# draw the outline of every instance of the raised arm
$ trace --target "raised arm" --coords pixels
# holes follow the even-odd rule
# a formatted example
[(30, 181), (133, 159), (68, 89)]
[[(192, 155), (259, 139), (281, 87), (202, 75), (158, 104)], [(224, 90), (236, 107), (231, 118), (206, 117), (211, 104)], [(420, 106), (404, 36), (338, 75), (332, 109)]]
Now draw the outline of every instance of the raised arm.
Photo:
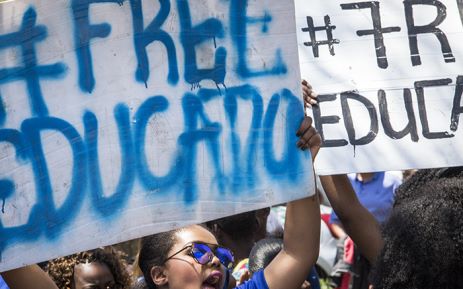
[(347, 235), (349, 235), (365, 257), (373, 264), (380, 252), (383, 246), (383, 240), (381, 234), (380, 228), (378, 223), (371, 213), (360, 203), (346, 174), (342, 175), (320, 176), (320, 180), (333, 209), (340, 220)]
[[(363, 255), (368, 259), (370, 263), (374, 263), (383, 246), (383, 241), (379, 225), (374, 217), (369, 212), (358, 200), (349, 180), (346, 175), (335, 175), (333, 176), (320, 176), (320, 180), (330, 202), (336, 214), (340, 220), (346, 233), (350, 236), (359, 248)], [(313, 91), (312, 87), (306, 80), (302, 81), (303, 94), (305, 106), (309, 107), (317, 105), (317, 94)]]
[[(316, 262), (319, 252), (320, 226), (320, 213), (318, 195), (291, 202), (287, 204), (286, 216), (284, 234), (284, 248), (264, 270), (264, 273), (269, 289), (299, 289), (307, 276), (311, 268)], [(312, 120), (308, 117), (304, 119), (298, 132), (300, 139), (297, 145), (302, 149), (310, 148), (313, 159), (317, 153), (320, 146), (320, 136), (311, 125)]]
[(32, 265), (24, 267), (0, 273), (4, 279), (10, 289), (58, 289), (54, 282), (52, 280), (47, 273), (42, 270), (39, 266), (35, 265)]

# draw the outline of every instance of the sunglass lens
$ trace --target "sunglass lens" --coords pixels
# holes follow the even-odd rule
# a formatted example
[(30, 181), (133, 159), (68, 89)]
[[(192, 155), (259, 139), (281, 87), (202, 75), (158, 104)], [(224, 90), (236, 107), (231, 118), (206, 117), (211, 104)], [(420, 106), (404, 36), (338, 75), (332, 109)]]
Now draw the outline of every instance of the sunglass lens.
[(232, 265), (234, 261), (234, 258), (232, 253), (229, 249), (221, 247), (218, 247), (216, 251), (216, 255), (219, 259), (222, 264), (227, 268), (230, 268)]
[(200, 264), (204, 265), (211, 261), (213, 256), (213, 254), (210, 248), (205, 244), (198, 243), (194, 243), (192, 252), (193, 256)]

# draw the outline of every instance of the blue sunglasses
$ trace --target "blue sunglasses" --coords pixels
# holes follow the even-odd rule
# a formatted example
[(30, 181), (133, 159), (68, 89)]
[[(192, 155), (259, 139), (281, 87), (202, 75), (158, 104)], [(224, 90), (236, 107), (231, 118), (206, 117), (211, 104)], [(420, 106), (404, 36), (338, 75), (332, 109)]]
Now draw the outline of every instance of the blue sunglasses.
[(196, 262), (202, 265), (205, 265), (212, 261), (213, 257), (216, 256), (219, 260), (222, 265), (231, 270), (234, 262), (234, 257), (232, 251), (229, 249), (218, 245), (199, 242), (195, 241), (187, 245), (181, 249), (165, 259), (164, 263), (171, 259), (180, 253), (187, 249), (191, 249), (188, 253)]

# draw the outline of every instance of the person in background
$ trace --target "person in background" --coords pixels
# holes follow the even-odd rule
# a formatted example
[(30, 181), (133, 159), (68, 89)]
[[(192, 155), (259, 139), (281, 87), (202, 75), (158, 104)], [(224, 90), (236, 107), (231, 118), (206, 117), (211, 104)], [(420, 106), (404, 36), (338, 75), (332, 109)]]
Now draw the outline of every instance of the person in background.
[[(267, 238), (259, 241), (254, 245), (249, 256), (249, 268), (250, 278), (255, 273), (264, 268), (268, 265), (283, 248), (283, 243), (282, 239), (276, 238)], [(314, 267), (312, 268), (309, 274), (302, 284), (300, 288), (303, 289), (320, 289), (320, 285), (317, 274)]]
[[(360, 202), (349, 178), (345, 175), (321, 176), (320, 178), (325, 192), (345, 231), (373, 267), (370, 278), (371, 284), (370, 288), (379, 289), (425, 289), (448, 288), (459, 289), (463, 288), (463, 223), (463, 167), (420, 170), (408, 177), (405, 181), (396, 191), (395, 198), (390, 215), (382, 226), (371, 212)], [(310, 98), (310, 105), (316, 105), (315, 96), (307, 96), (306, 102)]]
[(234, 252), (235, 262), (237, 264), (242, 260), (248, 258), (250, 252), (254, 244), (258, 241), (266, 237), (267, 232), (266, 228), (268, 215), (269, 217), (270, 207), (243, 213), (207, 222), (206, 225), (216, 237), (218, 242), (222, 245), (230, 249)]
[[(366, 173), (349, 174), (348, 177), (360, 202), (375, 218), (381, 224), (385, 223), (390, 214), (394, 200), (395, 192), (402, 182), (402, 178), (394, 172), (372, 172)], [(368, 261), (356, 249), (354, 242), (347, 236), (334, 210), (330, 217), (331, 228), (334, 236), (340, 240), (339, 248), (340, 248), (338, 261), (332, 273), (333, 280), (338, 280), (339, 285), (339, 289), (347, 288), (351, 282), (351, 289), (368, 289), (370, 283), (368, 279), (371, 267)]]
[(211, 231), (217, 239), (218, 243), (230, 249), (234, 255), (234, 267), (232, 271), (233, 278), (237, 281), (237, 285), (248, 279), (247, 268), (248, 257), (254, 244), (258, 241), (266, 237), (267, 229), (266, 231), (267, 219), (271, 208), (265, 208), (259, 210), (251, 211), (211, 221), (207, 222), (206, 225)]
[(398, 189), (396, 199), (392, 213), (388, 222), (383, 226), (384, 247), (378, 255), (377, 260), (373, 269), (372, 280), (374, 287), (379, 289), (400, 288), (420, 289), (443, 288), (463, 288), (463, 234), (463, 167), (420, 170)]
[[(394, 200), (395, 192), (402, 182), (402, 176), (392, 172), (368, 172), (364, 173), (348, 174), (348, 176), (357, 198), (363, 207), (367, 209), (380, 224), (385, 223), (390, 214)], [(358, 251), (352, 239), (348, 237), (339, 218), (334, 210), (331, 214), (329, 222), (332, 233), (339, 240), (337, 257), (337, 261), (331, 273), (332, 279), (337, 289), (343, 289), (347, 288), (358, 289), (367, 289), (370, 284), (368, 277), (371, 268), (369, 262)], [(305, 93), (305, 100), (306, 106), (310, 106), (317, 105), (317, 95), (312, 91), (312, 87), (307, 83), (303, 83), (303, 90), (312, 92), (310, 93)]]
[(50, 261), (47, 266), (47, 272), (56, 284), (59, 289), (129, 289), (131, 285), (131, 279), (126, 267), (122, 254), (111, 247), (105, 247), (79, 253), (68, 256), (55, 259)]
[[(373, 172), (369, 173), (365, 173), (349, 174), (348, 176), (354, 190), (361, 204), (368, 210), (369, 210), (379, 223), (382, 224), (386, 221), (390, 214), (394, 200), (395, 192), (402, 182), (402, 179), (396, 174), (392, 172)], [(338, 217), (334, 211), (333, 212), (330, 218), (330, 222), (332, 225), (332, 230), (334, 234), (339, 240), (346, 236)]]
[[(420, 170), (406, 177), (405, 182), (397, 189), (391, 212), (385, 223), (381, 226), (372, 213), (360, 203), (350, 181), (345, 174), (320, 177), (325, 192), (345, 231), (373, 267), (370, 278), (372, 284), (369, 288), (380, 289), (431, 289), (444, 288), (463, 289), (463, 225), (463, 167)], [(317, 105), (316, 94), (305, 92), (303, 98), (307, 106)], [(312, 92), (312, 86), (303, 83), (303, 90)]]
[(373, 266), (371, 281), (374, 289), (424, 289), (447, 288), (463, 288), (463, 225), (463, 167), (426, 170), (420, 170), (412, 176), (397, 190), (392, 212), (382, 229), (371, 213), (360, 203), (346, 175), (322, 176), (322, 181), (333, 208), (337, 213), (347, 233), (355, 242), (363, 254)]

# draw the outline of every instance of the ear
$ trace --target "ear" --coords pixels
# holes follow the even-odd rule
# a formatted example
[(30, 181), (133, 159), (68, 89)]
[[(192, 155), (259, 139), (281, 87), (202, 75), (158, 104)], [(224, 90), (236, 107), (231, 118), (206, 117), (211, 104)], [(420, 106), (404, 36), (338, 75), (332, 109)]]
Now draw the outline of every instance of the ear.
[(168, 274), (166, 274), (165, 269), (163, 266), (153, 266), (150, 271), (150, 274), (153, 281), (156, 286), (162, 286), (168, 283)]

